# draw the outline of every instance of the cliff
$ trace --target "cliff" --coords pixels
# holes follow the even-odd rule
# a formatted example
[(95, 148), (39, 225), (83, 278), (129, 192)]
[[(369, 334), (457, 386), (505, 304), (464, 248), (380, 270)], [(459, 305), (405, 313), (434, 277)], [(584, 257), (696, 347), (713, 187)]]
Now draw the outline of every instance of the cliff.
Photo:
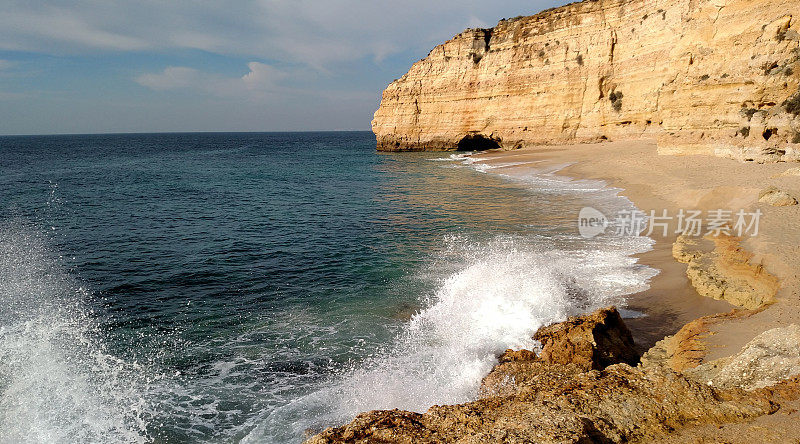
[(800, 16), (800, 3), (793, 0), (587, 0), (526, 17), (504, 20), (492, 29), (470, 29), (433, 49), (426, 58), (414, 64), (408, 73), (388, 86), (372, 123), (380, 151), (441, 150), (498, 148), (509, 149), (545, 144), (645, 138), (658, 138), (660, 152), (672, 154), (714, 154), (756, 161), (800, 160), (800, 26), (794, 15)]

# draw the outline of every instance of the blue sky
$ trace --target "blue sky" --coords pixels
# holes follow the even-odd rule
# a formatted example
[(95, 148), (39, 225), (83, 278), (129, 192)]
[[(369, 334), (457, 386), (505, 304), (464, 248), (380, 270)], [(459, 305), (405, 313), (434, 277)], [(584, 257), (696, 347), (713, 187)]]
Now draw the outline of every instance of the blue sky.
[(491, 27), (501, 18), (527, 15), (567, 2), (550, 0), (498, 0), (493, 2), (460, 0), (425, 1), (341, 0), (242, 0), (225, 2), (201, 0), (50, 0), (0, 0), (0, 134), (31, 134), (190, 131), (368, 130), (383, 88), (436, 45), (469, 27)]

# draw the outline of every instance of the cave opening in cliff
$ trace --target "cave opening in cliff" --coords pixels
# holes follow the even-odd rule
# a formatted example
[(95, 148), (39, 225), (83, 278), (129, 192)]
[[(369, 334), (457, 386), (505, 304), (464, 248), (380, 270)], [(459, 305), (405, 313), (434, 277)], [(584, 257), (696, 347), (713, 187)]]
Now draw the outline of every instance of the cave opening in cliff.
[(461, 139), (458, 144), (458, 151), (481, 151), (500, 148), (500, 145), (498, 141), (486, 136), (478, 134), (470, 134)]

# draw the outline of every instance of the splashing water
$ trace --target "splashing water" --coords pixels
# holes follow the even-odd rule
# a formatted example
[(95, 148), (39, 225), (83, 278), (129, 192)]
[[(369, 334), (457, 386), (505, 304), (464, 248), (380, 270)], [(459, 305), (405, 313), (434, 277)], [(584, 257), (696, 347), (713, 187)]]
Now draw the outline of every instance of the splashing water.
[(146, 403), (142, 396), (143, 369), (136, 365), (126, 363), (104, 351), (97, 326), (84, 304), (89, 295), (59, 267), (58, 260), (47, 250), (45, 241), (34, 229), (19, 222), (9, 222), (0, 226), (0, 298), (3, 302), (0, 312), (0, 443), (23, 442), (63, 443), (82, 442), (146, 442)]
[[(647, 288), (646, 281), (655, 274), (651, 268), (636, 265), (636, 259), (629, 257), (629, 248), (578, 251), (546, 250), (531, 245), (526, 239), (504, 236), (479, 246), (464, 238), (452, 236), (447, 239), (451, 254), (462, 256), (462, 262), (423, 303), (423, 308), (415, 314), (393, 344), (322, 388), (272, 413), (244, 442), (278, 441), (351, 420), (357, 413), (377, 409), (399, 409), (423, 412), (434, 404), (455, 404), (475, 399), (482, 379), (496, 363), (496, 356), (506, 349), (537, 348), (531, 336), (541, 326), (563, 320), (567, 317), (622, 301), (624, 295)], [(296, 427), (285, 435), (277, 434), (272, 427), (293, 422)], [(642, 241), (641, 248), (646, 249), (647, 243)]]
[[(299, 442), (308, 431), (349, 422), (356, 413), (381, 407), (425, 411), (432, 404), (469, 402), (500, 352), (507, 348), (536, 347), (530, 337), (539, 326), (603, 305), (624, 304), (624, 295), (644, 288), (652, 272), (629, 255), (650, 248), (646, 238), (577, 238), (574, 217), (587, 204), (607, 212), (631, 205), (601, 182), (566, 180), (541, 164), (524, 177), (511, 177), (516, 162), (488, 166), (461, 153), (440, 160), (414, 153), (374, 156), (374, 135), (358, 134), (124, 135), (4, 139), (0, 176), (0, 401), (0, 442)], [(8, 221), (10, 213), (34, 222)]]

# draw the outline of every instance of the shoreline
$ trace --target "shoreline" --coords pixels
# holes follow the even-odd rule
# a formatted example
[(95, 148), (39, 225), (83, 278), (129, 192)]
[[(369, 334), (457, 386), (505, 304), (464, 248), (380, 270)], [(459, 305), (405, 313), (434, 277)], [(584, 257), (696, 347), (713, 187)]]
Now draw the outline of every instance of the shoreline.
[[(637, 349), (642, 354), (666, 336), (673, 335), (686, 324), (701, 317), (728, 312), (736, 307), (726, 302), (714, 300), (700, 296), (692, 286), (686, 275), (686, 266), (673, 259), (672, 248), (676, 236), (665, 237), (653, 236), (654, 245), (649, 251), (632, 255), (641, 263), (658, 271), (657, 275), (649, 280), (649, 289), (627, 295), (625, 308), (644, 313), (643, 317), (624, 319), (633, 334)], [(565, 165), (553, 174), (573, 180), (589, 179), (604, 181), (608, 187), (619, 189), (619, 195), (628, 199), (640, 210), (655, 208), (653, 200), (642, 192), (630, 194), (630, 184), (618, 177), (613, 177), (594, 167), (585, 158), (575, 159), (571, 157), (573, 145), (553, 148), (546, 147), (477, 154), (473, 157), (486, 164), (500, 163), (512, 157), (515, 162), (534, 162), (537, 167), (548, 167)], [(514, 169), (523, 174), (528, 167), (524, 165), (515, 165), (511, 167), (499, 167), (499, 169)]]
[[(474, 155), (481, 163), (536, 162), (536, 166), (567, 165), (555, 173), (572, 178), (601, 180), (615, 188), (643, 212), (667, 210), (673, 216), (679, 209), (692, 210), (728, 209), (735, 212), (741, 209), (763, 212), (758, 236), (742, 240), (742, 247), (754, 255), (750, 262), (763, 264), (765, 270), (777, 277), (781, 285), (774, 302), (751, 316), (726, 319), (713, 325), (703, 340), (707, 350), (704, 362), (735, 354), (758, 334), (766, 330), (800, 322), (800, 304), (796, 271), (792, 266), (792, 257), (800, 257), (800, 240), (792, 226), (798, 226), (800, 206), (774, 207), (758, 202), (758, 191), (772, 185), (791, 191), (800, 190), (800, 176), (780, 176), (793, 165), (782, 163), (757, 164), (704, 155), (682, 156), (658, 155), (655, 141), (641, 140), (528, 148), (512, 151), (496, 151)], [(641, 263), (659, 270), (659, 274), (650, 280), (650, 289), (628, 296), (628, 308), (646, 312), (646, 317), (626, 320), (642, 353), (666, 336), (674, 334), (688, 323), (705, 316), (728, 313), (742, 307), (700, 295), (687, 277), (687, 266), (673, 258), (672, 249), (677, 237), (672, 234), (666, 237), (651, 236), (655, 242), (652, 250), (635, 255)], [(523, 164), (508, 167), (522, 173), (529, 167)], [(781, 248), (774, 248), (781, 241), (786, 244)]]
[[(584, 145), (567, 145), (474, 153), (477, 162), (496, 166), (491, 170), (516, 175), (541, 166), (567, 178), (601, 180), (642, 211), (702, 210), (761, 211), (759, 235), (743, 239), (730, 236), (651, 236), (655, 241), (652, 250), (634, 255), (643, 264), (659, 270), (647, 290), (627, 296), (625, 307), (646, 313), (646, 317), (622, 320), (612, 307), (543, 327), (533, 336), (543, 343), (542, 351), (507, 350), (483, 380), (478, 398), (462, 404), (430, 407), (424, 414), (395, 410), (362, 412), (351, 423), (328, 429), (308, 440), (312, 443), (370, 442), (373, 438), (387, 442), (443, 442), (486, 441), (545, 442), (796, 442), (800, 437), (800, 308), (796, 259), (800, 254), (800, 205), (780, 206), (761, 202), (760, 190), (774, 186), (793, 194), (800, 192), (800, 169), (788, 164), (747, 164), (715, 156), (659, 156), (655, 142), (644, 140)], [(613, 348), (627, 343), (642, 360), (637, 364), (622, 356), (628, 352)], [(594, 361), (610, 357), (607, 363)]]

